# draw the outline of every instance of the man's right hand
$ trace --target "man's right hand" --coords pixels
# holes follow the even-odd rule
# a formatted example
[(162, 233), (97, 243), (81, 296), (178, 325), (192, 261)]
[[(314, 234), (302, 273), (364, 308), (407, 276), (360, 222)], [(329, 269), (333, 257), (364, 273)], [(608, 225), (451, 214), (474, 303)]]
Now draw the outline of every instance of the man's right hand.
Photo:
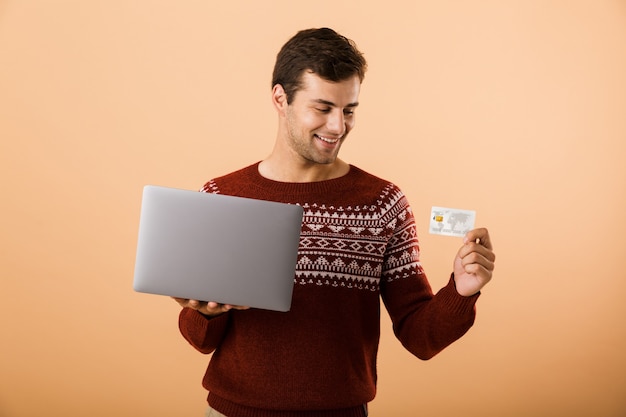
[(239, 306), (228, 304), (222, 304), (215, 302), (202, 302), (202, 301), (186, 299), (182, 298), (172, 297), (181, 307), (194, 309), (204, 315), (213, 317), (224, 313), (229, 311), (233, 309), (238, 310), (244, 310), (249, 309), (249, 307), (243, 306)]

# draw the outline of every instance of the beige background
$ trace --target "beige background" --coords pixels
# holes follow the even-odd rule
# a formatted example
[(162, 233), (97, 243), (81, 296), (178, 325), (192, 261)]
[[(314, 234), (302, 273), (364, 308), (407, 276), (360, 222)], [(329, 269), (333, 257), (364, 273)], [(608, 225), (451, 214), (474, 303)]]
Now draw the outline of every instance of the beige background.
[(341, 2), (326, 0), (309, 3), (289, 1), (25, 0), (0, 0), (0, 289), (0, 417), (61, 416), (202, 416), (206, 394), (200, 384), (207, 358), (189, 348), (177, 331), (178, 306), (166, 298), (134, 293), (131, 289), (141, 190), (148, 183), (197, 190), (207, 179), (264, 158), (273, 144), (276, 121), (269, 99), (272, 64), (280, 45), (301, 28), (329, 26), (356, 40), (371, 64), (362, 91), (357, 126), (343, 150), (344, 159), (399, 184), (417, 213), (424, 263), (434, 288), (444, 285), (460, 240), (427, 234), (429, 207), (439, 205), (478, 210), (478, 224), (490, 227), (498, 257), (495, 278), (480, 299), (476, 326), (461, 340), (428, 363), (409, 356), (392, 336), (387, 316), (383, 316), (378, 396), (371, 406), (373, 416), (623, 416), (626, 412), (626, 325), (624, 254), (626, 247), (626, 2), (617, 0), (527, 1), (435, 1)]

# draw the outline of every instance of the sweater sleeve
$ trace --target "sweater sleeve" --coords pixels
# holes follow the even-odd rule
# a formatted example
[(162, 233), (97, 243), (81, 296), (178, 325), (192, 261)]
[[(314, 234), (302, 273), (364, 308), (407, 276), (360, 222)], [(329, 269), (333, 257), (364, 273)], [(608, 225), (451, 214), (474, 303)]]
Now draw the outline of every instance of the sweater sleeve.
[(179, 315), (179, 328), (182, 335), (193, 347), (202, 353), (209, 354), (213, 352), (218, 346), (222, 340), (226, 332), (229, 320), (230, 313), (224, 313), (219, 316), (211, 318), (203, 315), (195, 310), (188, 308), (183, 308)]
[(386, 249), (385, 260), (381, 282), (381, 296), (391, 318), (395, 335), (407, 350), (422, 359), (430, 359), (467, 332), (474, 322), (475, 314), (475, 305), (478, 295), (463, 297), (456, 291), (453, 276), (441, 290), (434, 295), (419, 260), (419, 243), (413, 213), (406, 199), (402, 195), (389, 213), (393, 216), (387, 223), (393, 230)]
[(431, 358), (465, 334), (473, 325), (475, 317), (475, 304), (480, 294), (465, 298), (457, 293), (452, 276), (446, 286), (433, 295), (423, 273), (420, 277), (410, 278), (388, 283), (383, 294), (383, 300), (392, 320), (394, 333), (405, 348), (420, 359), (426, 360)]

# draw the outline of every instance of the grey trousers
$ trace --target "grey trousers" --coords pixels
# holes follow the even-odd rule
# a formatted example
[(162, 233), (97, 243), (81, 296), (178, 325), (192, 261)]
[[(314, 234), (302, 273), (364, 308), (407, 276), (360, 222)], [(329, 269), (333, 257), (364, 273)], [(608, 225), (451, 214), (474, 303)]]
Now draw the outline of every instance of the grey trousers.
[(220, 413), (209, 406), (208, 407), (205, 413), (205, 417), (228, 417), (221, 413)]

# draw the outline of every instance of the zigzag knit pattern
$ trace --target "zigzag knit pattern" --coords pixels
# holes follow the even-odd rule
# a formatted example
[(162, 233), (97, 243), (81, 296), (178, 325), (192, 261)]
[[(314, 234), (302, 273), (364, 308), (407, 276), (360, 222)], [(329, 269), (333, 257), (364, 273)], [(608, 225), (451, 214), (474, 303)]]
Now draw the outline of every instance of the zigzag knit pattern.
[(423, 272), (420, 266), (416, 231), (412, 211), (400, 190), (389, 184), (378, 197), (376, 205), (336, 207), (309, 203), (301, 204), (305, 210), (296, 274), (296, 283), (302, 285), (322, 285), (378, 291), (381, 278), (390, 281)]

